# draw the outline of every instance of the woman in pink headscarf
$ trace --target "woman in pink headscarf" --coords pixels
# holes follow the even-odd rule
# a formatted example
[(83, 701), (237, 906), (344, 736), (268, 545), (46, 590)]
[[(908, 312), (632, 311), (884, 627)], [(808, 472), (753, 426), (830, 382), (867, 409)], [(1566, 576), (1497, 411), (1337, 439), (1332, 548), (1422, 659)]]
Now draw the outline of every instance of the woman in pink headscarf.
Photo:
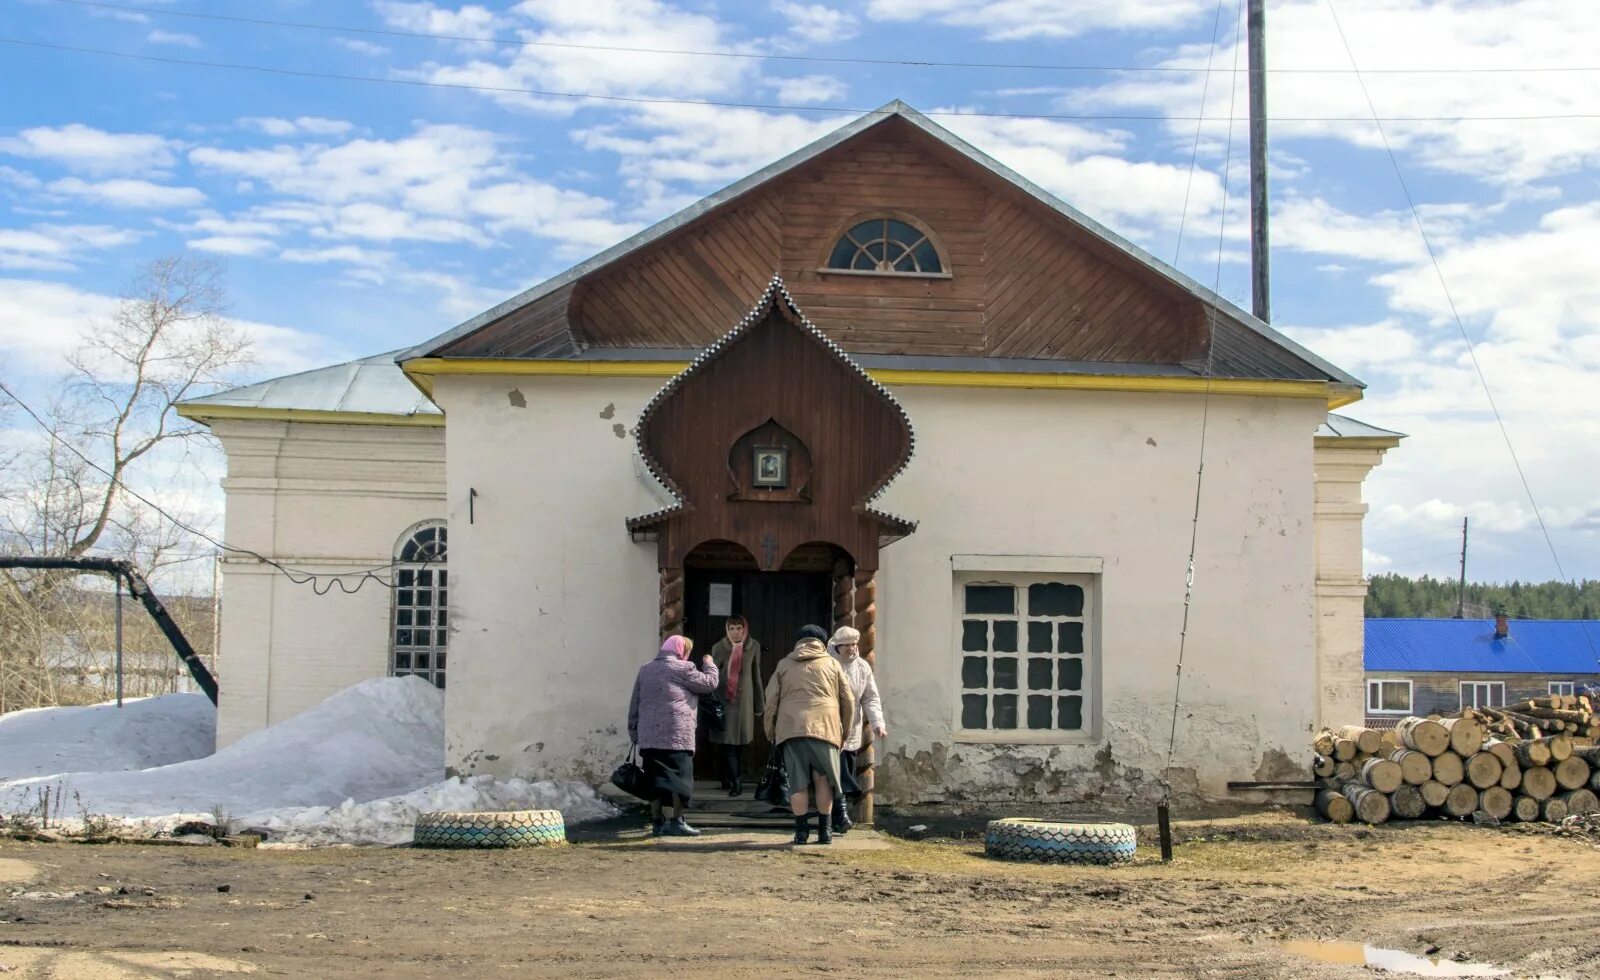
[[(639, 669), (630, 702), (628, 722), (630, 738), (639, 747), (644, 770), (658, 796), (651, 802), (653, 835), (697, 836), (700, 832), (686, 823), (685, 807), (692, 800), (694, 755), (699, 696), (716, 690), (719, 672), (708, 654), (702, 657), (699, 666), (690, 661), (693, 642), (682, 636), (668, 636), (654, 659)], [(669, 822), (663, 812), (669, 805), (674, 812)]]

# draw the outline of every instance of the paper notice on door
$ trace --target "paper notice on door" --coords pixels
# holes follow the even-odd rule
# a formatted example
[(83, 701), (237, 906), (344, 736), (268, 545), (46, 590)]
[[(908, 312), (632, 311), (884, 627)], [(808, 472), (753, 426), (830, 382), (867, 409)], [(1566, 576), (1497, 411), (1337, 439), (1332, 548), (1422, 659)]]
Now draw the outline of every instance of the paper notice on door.
[(732, 607), (733, 585), (729, 583), (710, 583), (709, 588), (709, 601), (708, 615), (715, 617), (727, 617), (732, 615)]

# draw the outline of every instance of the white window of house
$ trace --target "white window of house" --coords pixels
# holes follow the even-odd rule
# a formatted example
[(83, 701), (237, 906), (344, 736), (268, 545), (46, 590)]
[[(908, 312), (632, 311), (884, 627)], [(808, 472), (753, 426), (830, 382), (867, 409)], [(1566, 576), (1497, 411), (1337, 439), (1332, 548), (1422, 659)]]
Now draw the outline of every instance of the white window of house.
[(1573, 681), (1552, 681), (1548, 683), (1548, 693), (1552, 695), (1558, 695), (1571, 696), (1575, 694), (1576, 690), (1576, 683)]
[(443, 522), (428, 522), (411, 529), (401, 540), (396, 554), (391, 629), (391, 674), (396, 676), (416, 675), (443, 689), (446, 684), (448, 616), (447, 529)]
[(1503, 682), (1471, 681), (1460, 683), (1461, 708), (1503, 707), (1505, 703), (1505, 686)]
[(1098, 575), (1051, 573), (1001, 576), (982, 573), (957, 577), (955, 631), (959, 687), (956, 726), (960, 734), (973, 740), (1012, 742), (1059, 742), (1088, 737), (1093, 731), (1095, 676), (1097, 661), (1094, 596)]
[(1368, 698), (1367, 711), (1371, 714), (1410, 714), (1413, 709), (1413, 695), (1412, 680), (1368, 680), (1367, 685)]

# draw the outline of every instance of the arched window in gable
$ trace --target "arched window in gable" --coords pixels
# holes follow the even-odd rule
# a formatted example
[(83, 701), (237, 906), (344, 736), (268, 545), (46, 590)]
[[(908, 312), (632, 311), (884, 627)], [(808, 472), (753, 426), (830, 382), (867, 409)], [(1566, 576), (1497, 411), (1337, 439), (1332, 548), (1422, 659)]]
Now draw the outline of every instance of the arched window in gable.
[(416, 675), (443, 689), (445, 685), (448, 626), (447, 526), (441, 521), (430, 521), (412, 528), (399, 542), (396, 553), (391, 624), (391, 675), (396, 676)]
[(896, 275), (948, 277), (950, 269), (942, 250), (932, 233), (904, 215), (895, 212), (864, 217), (853, 222), (836, 240), (827, 258), (824, 271)]

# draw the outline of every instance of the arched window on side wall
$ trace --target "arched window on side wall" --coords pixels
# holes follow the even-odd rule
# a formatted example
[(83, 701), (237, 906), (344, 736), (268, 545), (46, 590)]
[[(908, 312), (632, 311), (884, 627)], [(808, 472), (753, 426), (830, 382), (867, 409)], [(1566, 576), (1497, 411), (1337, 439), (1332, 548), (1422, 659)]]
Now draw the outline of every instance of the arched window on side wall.
[(446, 685), (448, 618), (447, 526), (436, 521), (415, 526), (400, 540), (396, 555), (394, 598), (391, 622), (391, 675), (396, 676), (416, 675), (443, 689)]

